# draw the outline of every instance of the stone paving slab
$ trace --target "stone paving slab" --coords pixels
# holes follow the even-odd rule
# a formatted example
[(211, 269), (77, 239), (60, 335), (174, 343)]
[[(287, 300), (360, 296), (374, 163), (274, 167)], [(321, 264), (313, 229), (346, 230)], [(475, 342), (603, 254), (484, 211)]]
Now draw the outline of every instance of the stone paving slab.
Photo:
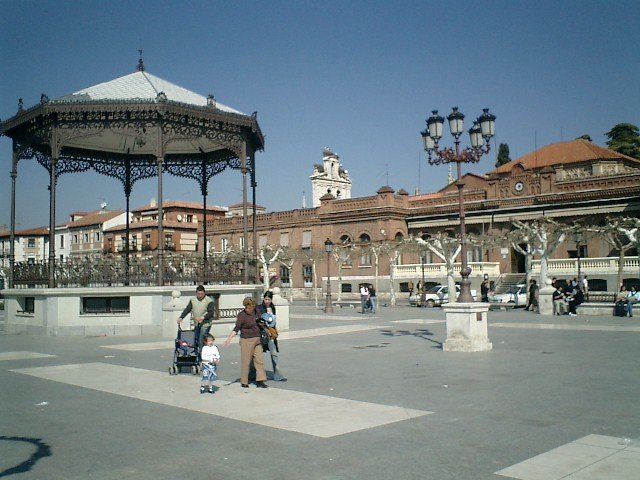
[[(376, 404), (276, 388), (260, 389), (254, 388), (244, 389), (237, 383), (215, 382), (219, 389), (215, 394), (199, 394), (197, 382), (187, 376), (171, 376), (165, 373), (102, 363), (86, 363), (33, 368), (15, 369), (11, 371), (39, 378), (193, 411), (290, 431), (326, 438), (427, 415), (433, 412)], [(269, 405), (269, 410), (265, 410), (264, 405)]]
[(55, 355), (45, 354), (35, 352), (25, 351), (9, 351), (7, 352), (0, 352), (0, 361), (23, 360), (43, 358), (48, 358), (55, 357)]
[(600, 435), (589, 435), (582, 438), (497, 472), (496, 474), (520, 480), (558, 480), (562, 479), (581, 480), (633, 480), (639, 478), (640, 468), (640, 452), (621, 443), (619, 438)]

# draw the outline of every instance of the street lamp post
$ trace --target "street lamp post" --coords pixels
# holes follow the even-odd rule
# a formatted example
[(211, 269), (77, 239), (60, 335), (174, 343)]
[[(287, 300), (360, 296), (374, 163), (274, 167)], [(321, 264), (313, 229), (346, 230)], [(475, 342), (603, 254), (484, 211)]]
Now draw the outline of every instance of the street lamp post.
[(453, 107), (452, 112), (447, 118), (451, 133), (454, 138), (455, 150), (450, 147), (440, 148), (438, 140), (442, 139), (444, 119), (439, 115), (437, 110), (432, 110), (432, 116), (427, 119), (427, 128), (421, 134), (423, 139), (425, 152), (427, 150), (429, 165), (445, 164), (455, 162), (457, 166), (457, 186), (459, 194), (459, 207), (461, 254), (461, 290), (457, 302), (462, 303), (474, 303), (471, 292), (469, 276), (472, 270), (468, 267), (467, 250), (467, 243), (463, 194), (464, 185), (461, 180), (461, 163), (477, 163), (482, 156), (490, 151), (490, 140), (494, 133), (496, 117), (490, 113), (488, 109), (483, 109), (483, 114), (474, 122), (473, 126), (469, 131), (471, 146), (461, 151), (460, 146), (460, 137), (464, 130), (463, 124), (464, 114), (458, 111), (458, 107)]
[(333, 309), (331, 295), (330, 270), (330, 257), (332, 252), (333, 246), (333, 242), (328, 238), (324, 243), (327, 256), (327, 279), (326, 296), (324, 313), (333, 313)]
[(580, 251), (582, 240), (582, 232), (578, 230), (575, 233), (576, 252), (577, 256), (577, 260), (578, 280), (580, 286), (581, 284), (581, 251)]

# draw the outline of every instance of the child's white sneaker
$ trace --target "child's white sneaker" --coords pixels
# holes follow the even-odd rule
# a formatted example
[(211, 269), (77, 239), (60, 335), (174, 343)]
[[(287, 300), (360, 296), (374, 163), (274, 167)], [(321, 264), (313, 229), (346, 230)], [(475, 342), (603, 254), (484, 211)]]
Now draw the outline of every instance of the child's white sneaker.
[(200, 389), (200, 393), (203, 394), (204, 394), (206, 389), (205, 390), (205, 386), (201, 386)]

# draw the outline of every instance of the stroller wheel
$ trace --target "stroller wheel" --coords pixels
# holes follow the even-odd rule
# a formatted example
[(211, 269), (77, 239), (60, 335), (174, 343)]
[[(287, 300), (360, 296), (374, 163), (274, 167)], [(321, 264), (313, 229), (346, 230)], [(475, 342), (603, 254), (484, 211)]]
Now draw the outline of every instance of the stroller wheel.
[(191, 372), (193, 375), (197, 375), (198, 373), (198, 367), (194, 365), (194, 366), (191, 367)]
[(169, 367), (169, 374), (171, 375), (175, 375), (179, 372), (177, 372), (177, 368), (174, 364), (173, 366)]

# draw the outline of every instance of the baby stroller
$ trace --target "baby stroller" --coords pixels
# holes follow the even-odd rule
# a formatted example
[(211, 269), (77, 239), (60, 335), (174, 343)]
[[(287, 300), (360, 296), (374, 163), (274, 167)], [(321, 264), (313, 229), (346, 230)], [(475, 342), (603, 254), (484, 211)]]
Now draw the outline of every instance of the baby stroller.
[(182, 330), (179, 326), (174, 350), (173, 365), (169, 369), (169, 375), (176, 375), (185, 372), (189, 372), (196, 376), (200, 372), (199, 351), (194, 330)]

